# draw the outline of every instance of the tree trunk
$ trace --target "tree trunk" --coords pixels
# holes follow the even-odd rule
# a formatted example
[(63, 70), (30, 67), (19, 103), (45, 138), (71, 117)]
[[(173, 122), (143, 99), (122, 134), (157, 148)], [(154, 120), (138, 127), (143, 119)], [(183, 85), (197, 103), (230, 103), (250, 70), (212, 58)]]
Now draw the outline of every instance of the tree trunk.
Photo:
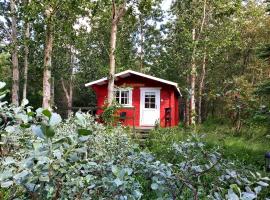
[(69, 87), (69, 91), (68, 91), (64, 82), (63, 77), (61, 80), (62, 86), (67, 100), (68, 112), (68, 117), (70, 117), (72, 112), (72, 108), (73, 94), (73, 75), (71, 75), (70, 80)]
[[(195, 125), (196, 113), (196, 104), (195, 97), (196, 75), (197, 71), (196, 66), (196, 54), (198, 41), (200, 40), (202, 32), (203, 32), (204, 24), (205, 26), (206, 12), (207, 0), (204, 0), (203, 13), (203, 14), (199, 31), (196, 33), (196, 27), (193, 27), (192, 32), (192, 40), (194, 45), (192, 54), (191, 59), (191, 65), (190, 84), (190, 123), (191, 125)], [(196, 34), (197, 34), (197, 38), (196, 35)]]
[(184, 117), (185, 121), (185, 126), (189, 126), (190, 125), (189, 120), (189, 109), (190, 99), (188, 98), (186, 98), (185, 103), (185, 119)]
[(143, 25), (143, 20), (141, 19), (141, 15), (139, 21), (140, 19), (140, 72), (144, 72), (144, 40)]
[(12, 68), (13, 66), (12, 73), (12, 103), (16, 105), (19, 105), (19, 68), (18, 63), (17, 36), (17, 24), (16, 13), (16, 9), (15, 0), (11, 0), (10, 3), (11, 15), (13, 16), (11, 17), (12, 21), (11, 23), (12, 29), (11, 37), (12, 35), (12, 44), (13, 48), (12, 53)]
[(202, 95), (204, 88), (204, 83), (206, 71), (206, 52), (205, 50), (203, 58), (202, 69), (200, 81), (198, 91), (198, 123), (201, 124), (202, 122)]
[(70, 79), (69, 92), (68, 107), (69, 108), (68, 111), (68, 116), (71, 116), (72, 112), (73, 98), (73, 74)]
[[(189, 110), (190, 102), (190, 98), (189, 93), (185, 100), (185, 126), (189, 126), (190, 125)], [(189, 85), (189, 74), (187, 77), (187, 82)]]
[(46, 33), (44, 56), (44, 62), (43, 81), (43, 108), (51, 108), (51, 70), (52, 66), (51, 59), (52, 55), (53, 35), (51, 15), (52, 15), (52, 11), (51, 7), (48, 7), (45, 12), (46, 16), (47, 23), (46, 24)]
[(63, 77), (61, 80), (63, 89), (67, 100), (68, 112), (68, 117), (70, 117), (72, 113), (73, 97), (73, 83), (74, 75), (73, 71), (74, 73), (75, 63), (75, 57), (74, 52), (72, 47), (71, 46), (70, 56), (71, 54), (70, 59), (70, 64), (71, 62), (70, 69), (70, 74), (69, 87), (69, 91), (67, 88), (63, 79)]
[(117, 25), (114, 21), (114, 19), (113, 18), (111, 30), (110, 48), (110, 67), (108, 81), (108, 105), (110, 106), (112, 104), (113, 100), (114, 81), (115, 69), (115, 53), (116, 41), (117, 29)]
[[(27, 99), (27, 89), (28, 75), (28, 71), (29, 65), (28, 60), (29, 50), (29, 46), (30, 30), (30, 26), (29, 22), (26, 22), (25, 27), (25, 34), (24, 51), (24, 77), (23, 94), (23, 99)], [(30, 0), (27, 2), (29, 3), (32, 1)]]
[[(196, 75), (196, 68), (195, 57), (195, 53), (193, 53), (192, 56), (191, 67), (190, 84), (191, 89), (190, 90), (190, 122), (191, 125), (194, 125), (195, 123), (196, 112), (195, 107), (195, 93)], [(193, 29), (192, 30), (192, 39), (194, 43), (196, 39), (196, 32), (195, 28)]]
[(110, 106), (112, 104), (114, 96), (113, 92), (114, 88), (114, 84), (115, 66), (115, 52), (116, 48), (117, 30), (117, 26), (119, 22), (123, 16), (126, 10), (125, 8), (126, 4), (126, 1), (121, 5), (119, 9), (116, 9), (116, 4), (114, 0), (112, 0), (112, 22), (110, 42), (110, 57), (109, 55), (110, 61), (109, 66), (108, 85), (108, 106)]

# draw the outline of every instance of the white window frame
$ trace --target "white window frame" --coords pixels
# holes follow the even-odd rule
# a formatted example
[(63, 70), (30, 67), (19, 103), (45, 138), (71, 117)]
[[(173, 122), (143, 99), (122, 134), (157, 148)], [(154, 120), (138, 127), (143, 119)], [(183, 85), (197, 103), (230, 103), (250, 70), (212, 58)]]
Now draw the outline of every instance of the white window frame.
[[(134, 88), (115, 88), (114, 90), (114, 96), (115, 94), (115, 92), (118, 91), (119, 91), (119, 100), (120, 102), (118, 103), (124, 107), (132, 107), (132, 89)], [(128, 104), (121, 104), (121, 92), (124, 91), (128, 91)], [(116, 99), (115, 96), (113, 97)]]

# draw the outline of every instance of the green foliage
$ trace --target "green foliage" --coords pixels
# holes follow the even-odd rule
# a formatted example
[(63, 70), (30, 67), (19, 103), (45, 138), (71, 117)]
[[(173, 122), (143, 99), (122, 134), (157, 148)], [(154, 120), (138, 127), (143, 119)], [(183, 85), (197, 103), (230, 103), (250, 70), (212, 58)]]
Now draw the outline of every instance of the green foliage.
[[(236, 132), (236, 130), (231, 126), (230, 122), (223, 119), (209, 119), (202, 125), (196, 127), (196, 132), (199, 136), (203, 136), (202, 141), (206, 142), (208, 148), (212, 148), (216, 146), (220, 146), (221, 147), (220, 151), (225, 159), (233, 160), (240, 165), (250, 166), (258, 170), (263, 170), (265, 166), (265, 163), (263, 155), (268, 151), (270, 147), (269, 142), (270, 142), (268, 130), (266, 124), (262, 124), (251, 122), (243, 126), (240, 132)], [(178, 157), (173, 153), (169, 147), (176, 141), (184, 141), (194, 133), (193, 129), (178, 127), (179, 128), (167, 129), (161, 129), (151, 132), (150, 139), (147, 144), (150, 151), (157, 155), (159, 159), (174, 163), (177, 162)]]
[[(261, 191), (268, 186), (269, 178), (247, 170), (240, 169), (229, 160), (223, 159), (217, 147), (209, 148), (196, 136), (188, 137), (182, 141), (171, 140), (172, 144), (167, 146), (169, 152), (174, 156), (173, 163), (158, 159), (151, 153), (142, 150), (132, 141), (121, 127), (107, 128), (95, 122), (93, 117), (88, 114), (78, 112), (72, 117), (63, 122), (58, 114), (42, 109), (37, 109), (36, 112), (31, 111), (31, 107), (26, 107), (27, 101), (19, 107), (10, 107), (6, 105), (2, 106), (0, 111), (11, 119), (1, 129), (1, 148), (0, 171), (1, 197), (27, 199), (31, 198), (40, 199), (87, 199), (91, 198), (96, 199), (100, 198), (107, 199), (154, 199), (185, 199), (189, 198), (210, 199), (232, 199), (237, 197), (241, 199), (253, 199), (261, 196)], [(163, 133), (170, 132), (177, 135), (176, 130), (167, 129)], [(31, 125), (23, 128), (21, 123)]]
[(260, 95), (270, 95), (270, 80), (266, 81), (262, 84), (260, 85), (259, 85), (257, 90), (256, 93)]
[(116, 116), (117, 112), (121, 106), (120, 104), (115, 101), (114, 100), (110, 106), (105, 103), (105, 105), (103, 107), (103, 112), (101, 116), (102, 121), (104, 121), (107, 125), (111, 126), (115, 124), (117, 119), (118, 119), (118, 116)]

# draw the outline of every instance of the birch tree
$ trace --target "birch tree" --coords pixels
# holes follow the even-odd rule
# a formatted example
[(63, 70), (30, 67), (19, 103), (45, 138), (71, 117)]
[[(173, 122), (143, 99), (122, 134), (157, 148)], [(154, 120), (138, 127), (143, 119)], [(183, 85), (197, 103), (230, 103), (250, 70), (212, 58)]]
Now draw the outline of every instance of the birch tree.
[[(23, 92), (23, 99), (27, 99), (27, 91), (28, 73), (29, 63), (28, 59), (29, 55), (29, 48), (30, 30), (30, 26), (29, 19), (26, 19), (25, 22), (24, 40), (24, 75)], [(25, 2), (26, 6), (31, 3), (31, 0), (26, 0)]]
[(11, 32), (12, 50), (12, 103), (16, 105), (19, 105), (19, 73), (18, 54), (17, 33), (17, 26), (16, 7), (16, 2), (15, 0), (11, 0), (10, 2), (11, 20)]
[(45, 12), (45, 22), (46, 26), (45, 35), (45, 41), (44, 58), (44, 62), (43, 81), (43, 108), (50, 108), (51, 106), (51, 78), (52, 58), (53, 38), (53, 26), (52, 21), (53, 13), (53, 9), (50, 5), (46, 5)]
[(191, 58), (191, 65), (190, 84), (190, 124), (194, 125), (195, 124), (196, 114), (195, 94), (196, 88), (195, 89), (196, 84), (196, 74), (197, 72), (196, 61), (197, 45), (200, 39), (201, 39), (201, 35), (203, 31), (205, 23), (206, 13), (206, 8), (207, 0), (204, 0), (203, 5), (202, 13), (201, 15), (202, 17), (200, 26), (197, 28), (197, 32), (198, 32), (196, 35), (196, 27), (193, 27), (192, 30), (192, 40), (194, 45)]
[(116, 48), (117, 32), (117, 27), (120, 21), (124, 15), (126, 11), (126, 1), (125, 1), (120, 5), (118, 7), (115, 1), (116, 0), (112, 0), (112, 11), (111, 28), (110, 45), (109, 66), (108, 85), (108, 104), (109, 106), (112, 104), (114, 96), (113, 92), (114, 88), (114, 84), (115, 68), (115, 52)]

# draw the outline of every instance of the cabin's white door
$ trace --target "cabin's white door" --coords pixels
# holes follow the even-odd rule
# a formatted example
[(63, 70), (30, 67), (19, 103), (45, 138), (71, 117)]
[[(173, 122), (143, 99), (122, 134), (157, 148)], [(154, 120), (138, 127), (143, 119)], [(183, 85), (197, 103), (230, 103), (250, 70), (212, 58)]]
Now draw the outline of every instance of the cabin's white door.
[(154, 126), (155, 124), (160, 122), (160, 88), (141, 88), (140, 93), (140, 126)]

